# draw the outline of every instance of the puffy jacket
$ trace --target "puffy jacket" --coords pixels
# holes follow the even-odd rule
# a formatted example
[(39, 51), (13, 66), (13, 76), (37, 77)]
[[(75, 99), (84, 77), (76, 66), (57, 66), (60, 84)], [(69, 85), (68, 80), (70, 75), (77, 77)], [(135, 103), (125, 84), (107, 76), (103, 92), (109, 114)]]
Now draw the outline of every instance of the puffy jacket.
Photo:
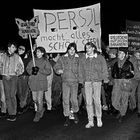
[(104, 81), (108, 81), (108, 71), (107, 64), (105, 59), (102, 55), (98, 54), (97, 57), (91, 58), (93, 59), (87, 58), (86, 59), (86, 55), (81, 56), (80, 62), (81, 66), (80, 64), (82, 70), (82, 74), (81, 72), (83, 78), (83, 82), (88, 81), (94, 81), (98, 82), (103, 80)]
[(64, 54), (66, 55), (61, 56), (57, 62), (54, 67), (55, 72), (58, 73), (58, 70), (62, 70), (64, 71), (62, 75), (61, 74), (62, 78), (62, 81), (65, 82), (79, 82), (81, 78), (79, 77), (80, 73), (79, 59), (79, 55), (77, 54), (75, 54), (75, 56), (71, 58), (70, 58), (68, 54)]

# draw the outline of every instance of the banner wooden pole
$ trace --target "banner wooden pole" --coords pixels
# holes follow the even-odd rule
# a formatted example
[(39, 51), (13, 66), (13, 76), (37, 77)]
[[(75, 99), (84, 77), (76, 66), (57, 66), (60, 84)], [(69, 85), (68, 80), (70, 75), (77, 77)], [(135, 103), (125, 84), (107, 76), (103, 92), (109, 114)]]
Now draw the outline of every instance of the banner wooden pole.
[(29, 38), (31, 49), (32, 58), (33, 62), (33, 66), (35, 67), (35, 60), (33, 50), (32, 44), (31, 35), (29, 33)]

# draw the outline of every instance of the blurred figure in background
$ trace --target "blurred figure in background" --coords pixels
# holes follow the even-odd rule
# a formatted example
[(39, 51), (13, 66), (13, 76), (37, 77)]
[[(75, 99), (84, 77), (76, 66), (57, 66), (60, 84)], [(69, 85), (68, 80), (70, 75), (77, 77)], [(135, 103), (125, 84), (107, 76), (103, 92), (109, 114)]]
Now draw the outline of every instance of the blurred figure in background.
[(106, 101), (108, 108), (108, 113), (109, 113), (113, 114), (117, 112), (116, 111), (112, 105), (111, 96), (112, 98), (112, 91), (114, 83), (114, 79), (112, 77), (112, 69), (114, 65), (115, 62), (117, 62), (118, 58), (117, 59), (118, 55), (117, 57), (118, 51), (117, 53), (117, 48), (110, 48), (108, 51), (109, 58), (108, 58), (107, 62), (109, 77), (109, 83), (105, 85), (104, 84), (104, 88), (106, 93)]
[[(2, 69), (2, 63), (0, 63), (0, 96), (1, 106), (1, 110), (0, 117), (5, 117), (6, 115), (6, 111), (7, 107), (6, 106), (6, 102), (4, 90), (3, 82)], [(4, 55), (4, 51), (0, 50), (0, 61), (2, 58), (3, 53)]]
[(136, 108), (137, 105), (137, 114), (139, 118), (140, 116), (140, 50), (135, 50), (133, 55), (130, 59), (130, 60), (133, 64), (134, 68), (134, 78), (132, 80), (132, 87), (133, 85), (132, 91), (130, 95), (130, 102), (129, 106), (130, 104), (130, 109), (133, 110)]
[(53, 74), (52, 87), (53, 87), (52, 90), (52, 105), (53, 109), (57, 109), (61, 103), (62, 88), (62, 79), (61, 75), (57, 74), (54, 70), (54, 67), (60, 57), (60, 54), (58, 53), (53, 53), (52, 55), (52, 59), (50, 59), (50, 63), (52, 66), (53, 70)]
[[(47, 76), (48, 85), (48, 89), (49, 90), (45, 91), (45, 98), (47, 106), (47, 110), (52, 110), (52, 87), (53, 73), (53, 69), (51, 65), (51, 74)], [(50, 62), (49, 61), (48, 58), (46, 61)]]
[(18, 114), (21, 114), (26, 111), (28, 107), (27, 102), (27, 100), (29, 92), (29, 88), (28, 83), (29, 75), (26, 70), (26, 68), (30, 60), (30, 58), (26, 56), (27, 54), (26, 55), (26, 50), (25, 46), (21, 45), (18, 47), (18, 53), (22, 60), (24, 64), (24, 70), (23, 74), (19, 75), (18, 77), (18, 81), (17, 85), (18, 87), (17, 91), (17, 95), (19, 102)]

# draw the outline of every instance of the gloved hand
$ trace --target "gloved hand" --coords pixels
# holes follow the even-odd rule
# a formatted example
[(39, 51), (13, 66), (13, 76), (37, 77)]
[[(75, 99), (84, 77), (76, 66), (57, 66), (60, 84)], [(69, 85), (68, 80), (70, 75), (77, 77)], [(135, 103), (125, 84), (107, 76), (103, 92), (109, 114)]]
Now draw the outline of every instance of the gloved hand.
[(83, 88), (85, 86), (81, 83), (79, 83), (78, 88)]
[(39, 71), (39, 67), (35, 66), (36, 67), (32, 67), (32, 75), (37, 75), (38, 71)]

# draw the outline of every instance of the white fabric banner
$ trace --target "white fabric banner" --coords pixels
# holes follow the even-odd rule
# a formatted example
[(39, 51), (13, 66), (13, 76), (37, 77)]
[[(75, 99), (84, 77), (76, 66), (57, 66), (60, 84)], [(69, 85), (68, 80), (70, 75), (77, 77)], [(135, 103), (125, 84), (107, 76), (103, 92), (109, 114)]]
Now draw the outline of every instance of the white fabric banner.
[(43, 46), (46, 50), (48, 53), (59, 52), (65, 52), (69, 43), (74, 42), (76, 42), (78, 51), (83, 51), (85, 43), (91, 41), (96, 45), (97, 45), (98, 50), (101, 51), (101, 34), (100, 13), (100, 3), (97, 3), (97, 4), (85, 7), (82, 7), (73, 9), (53, 10), (43, 10), (33, 9), (34, 15), (35, 16), (39, 16), (39, 20), (38, 27), (40, 33), (41, 34), (37, 37), (36, 42), (38, 46)]

